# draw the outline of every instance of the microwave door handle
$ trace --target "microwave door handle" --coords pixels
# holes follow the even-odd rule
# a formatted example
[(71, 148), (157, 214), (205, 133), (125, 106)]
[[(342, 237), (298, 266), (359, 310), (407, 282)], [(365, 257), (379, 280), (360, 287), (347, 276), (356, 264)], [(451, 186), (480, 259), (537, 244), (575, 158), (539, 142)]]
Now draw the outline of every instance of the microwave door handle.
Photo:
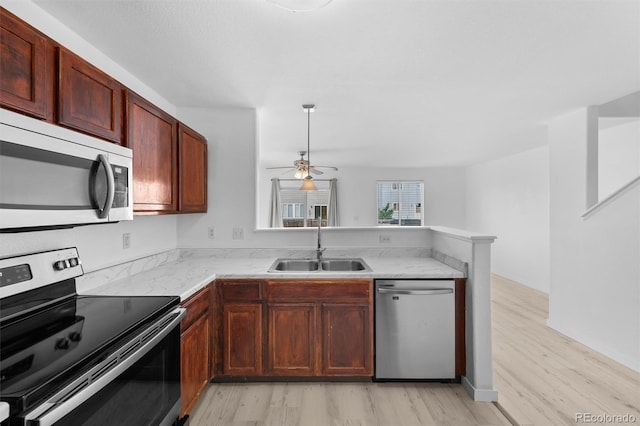
[(108, 217), (113, 202), (115, 191), (115, 182), (111, 166), (105, 154), (99, 154), (98, 159), (103, 166), (104, 167), (107, 179), (107, 195), (105, 203), (102, 209), (98, 208), (98, 217), (102, 219)]

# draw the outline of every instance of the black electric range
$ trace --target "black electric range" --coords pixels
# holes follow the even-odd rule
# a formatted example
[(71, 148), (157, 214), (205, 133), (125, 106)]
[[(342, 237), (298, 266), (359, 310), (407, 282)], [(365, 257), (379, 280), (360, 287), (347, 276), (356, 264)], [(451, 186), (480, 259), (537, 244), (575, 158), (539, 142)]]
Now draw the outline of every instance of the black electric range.
[[(150, 296), (93, 296), (76, 294), (75, 278), (83, 273), (76, 248), (71, 248), (0, 260), (0, 383), (0, 400), (10, 404), (10, 424), (63, 424), (84, 409), (79, 401), (69, 404), (69, 400), (80, 399), (79, 394), (86, 393), (94, 411), (109, 401), (95, 401), (97, 395), (110, 385), (103, 376), (112, 376), (112, 388), (127, 385), (131, 388), (139, 388), (139, 376), (135, 379), (127, 378), (136, 372), (151, 381), (166, 380), (164, 394), (178, 386), (177, 398), (179, 403), (179, 369), (176, 376), (175, 367), (148, 360), (135, 352), (143, 346), (151, 346), (146, 340), (163, 338), (165, 348), (162, 356), (179, 362), (179, 329), (176, 325), (184, 313), (176, 311), (180, 297)], [(170, 419), (158, 417), (155, 413), (141, 419), (149, 424), (177, 424), (177, 414), (172, 413)], [(172, 322), (172, 343), (167, 345), (168, 337), (157, 336), (163, 323)], [(35, 413), (32, 418), (49, 416), (49, 420), (32, 421), (29, 413)], [(135, 361), (142, 366), (124, 368), (125, 361), (130, 363)], [(110, 370), (116, 367), (123, 371), (117, 376)], [(165, 369), (153, 374), (144, 373), (154, 369)], [(54, 415), (54, 406), (65, 406)], [(68, 388), (77, 383), (78, 392)], [(65, 396), (55, 396), (65, 388)], [(172, 408), (176, 401), (165, 401)], [(81, 424), (76, 417), (72, 424)]]

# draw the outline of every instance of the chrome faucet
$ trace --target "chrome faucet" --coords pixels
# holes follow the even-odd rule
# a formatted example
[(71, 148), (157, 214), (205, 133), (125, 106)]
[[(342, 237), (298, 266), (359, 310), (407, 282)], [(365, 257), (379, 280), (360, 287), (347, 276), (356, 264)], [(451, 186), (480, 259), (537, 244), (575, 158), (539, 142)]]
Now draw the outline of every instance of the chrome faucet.
[(319, 217), (318, 221), (317, 242), (316, 254), (317, 258), (318, 261), (322, 261), (322, 254), (326, 248), (322, 248), (321, 243), (321, 220)]

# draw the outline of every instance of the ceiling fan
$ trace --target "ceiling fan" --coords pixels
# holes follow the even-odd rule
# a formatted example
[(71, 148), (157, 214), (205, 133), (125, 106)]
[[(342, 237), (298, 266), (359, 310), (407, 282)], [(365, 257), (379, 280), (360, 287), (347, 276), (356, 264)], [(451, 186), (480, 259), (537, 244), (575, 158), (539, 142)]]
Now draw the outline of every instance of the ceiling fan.
[[(306, 183), (312, 179), (311, 174), (322, 175), (324, 172), (318, 169), (330, 169), (336, 171), (339, 169), (333, 166), (316, 166), (311, 164), (310, 159), (310, 114), (315, 110), (315, 105), (311, 104), (302, 105), (304, 111), (307, 112), (308, 118), (307, 147), (307, 151), (299, 151), (300, 159), (294, 161), (292, 166), (270, 167), (266, 169), (290, 169), (294, 171), (295, 178), (301, 179), (305, 179), (305, 184), (310, 185)], [(306, 154), (308, 159), (303, 158)]]

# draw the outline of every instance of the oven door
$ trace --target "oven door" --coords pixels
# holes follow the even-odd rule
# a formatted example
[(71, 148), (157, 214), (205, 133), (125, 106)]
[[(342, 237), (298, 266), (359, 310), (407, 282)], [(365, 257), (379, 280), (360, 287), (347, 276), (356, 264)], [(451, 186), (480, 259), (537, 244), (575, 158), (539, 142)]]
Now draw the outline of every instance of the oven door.
[(93, 223), (99, 223), (133, 219), (132, 195), (129, 187), (132, 180), (132, 165), (131, 150), (122, 147), (27, 117), (16, 117), (7, 111), (1, 111), (0, 120), (0, 226), (5, 233), (26, 228), (46, 228)]
[(32, 426), (65, 425), (73, 426), (128, 425), (171, 425), (177, 422), (180, 412), (180, 321), (186, 312), (183, 308), (177, 308), (113, 353), (102, 362), (58, 392), (48, 400), (20, 417), (20, 424)]

